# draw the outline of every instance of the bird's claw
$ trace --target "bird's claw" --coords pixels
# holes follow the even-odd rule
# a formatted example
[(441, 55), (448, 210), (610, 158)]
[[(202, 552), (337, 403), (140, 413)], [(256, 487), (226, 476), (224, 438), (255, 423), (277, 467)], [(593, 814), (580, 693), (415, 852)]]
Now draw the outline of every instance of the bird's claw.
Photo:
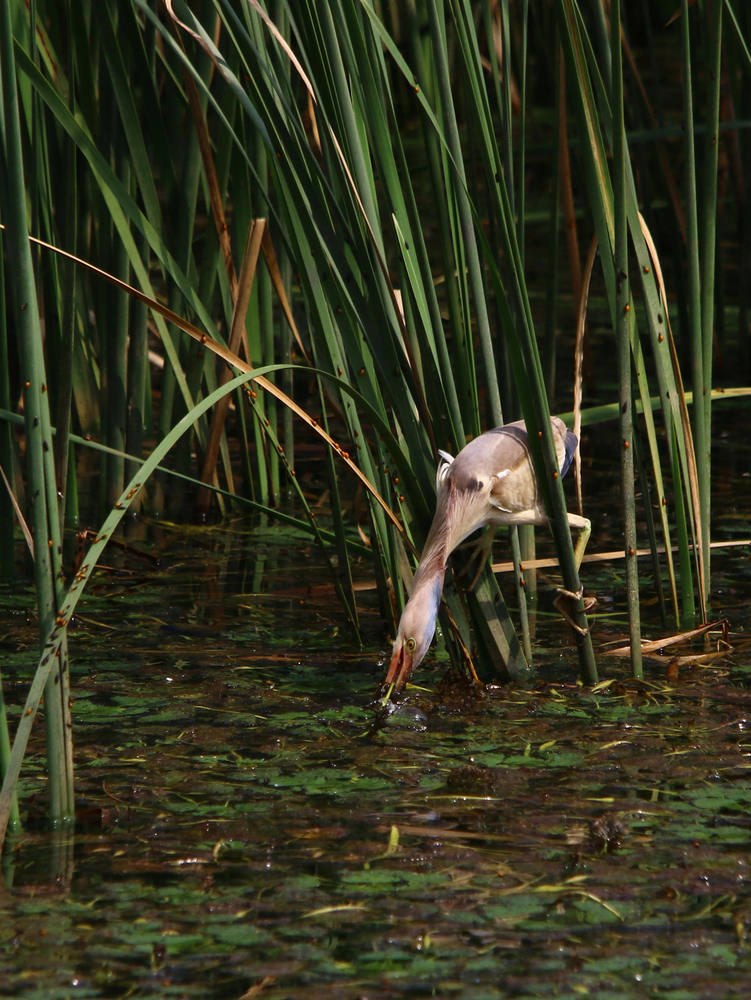
[[(558, 596), (554, 601), (554, 605), (559, 612), (572, 628), (582, 636), (586, 636), (589, 632), (589, 627), (582, 627), (574, 620), (569, 610), (565, 605), (565, 601), (573, 601), (577, 606), (583, 597), (583, 585), (576, 592), (557, 586)], [(584, 609), (585, 615), (597, 602), (596, 598), (593, 596), (586, 599), (584, 603)]]

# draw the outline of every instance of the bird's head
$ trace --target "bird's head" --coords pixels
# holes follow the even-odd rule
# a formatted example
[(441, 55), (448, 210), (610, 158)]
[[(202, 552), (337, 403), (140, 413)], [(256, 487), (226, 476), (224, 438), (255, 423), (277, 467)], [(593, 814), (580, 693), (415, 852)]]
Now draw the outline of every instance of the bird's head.
[(382, 687), (388, 699), (392, 691), (397, 692), (403, 688), (413, 671), (424, 659), (435, 633), (438, 606), (440, 601), (442, 581), (442, 577), (431, 581), (428, 586), (416, 587), (402, 614), (394, 643), (388, 671)]

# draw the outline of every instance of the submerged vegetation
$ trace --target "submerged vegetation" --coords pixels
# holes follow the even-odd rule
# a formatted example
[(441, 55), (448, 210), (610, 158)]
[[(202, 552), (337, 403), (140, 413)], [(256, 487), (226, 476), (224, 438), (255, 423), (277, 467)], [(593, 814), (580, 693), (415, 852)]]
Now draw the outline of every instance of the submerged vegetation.
[[(0, 12), (3, 266), (0, 354), (1, 566), (12, 577), (20, 524), (34, 563), (40, 655), (12, 743), (0, 701), (0, 829), (19, 823), (16, 785), (37, 709), (44, 699), (51, 819), (66, 822), (74, 810), (67, 637), (71, 618), (102, 552), (127, 511), (174, 512), (185, 481), (199, 517), (248, 507), (318, 542), (355, 646), (361, 630), (352, 563), (368, 546), (383, 616), (394, 624), (431, 517), (436, 451), (455, 452), (480, 430), (523, 415), (532, 431), (535, 462), (566, 590), (581, 591), (547, 417), (550, 410), (569, 413), (577, 433), (595, 426), (621, 456), (620, 479), (632, 674), (642, 676), (638, 548), (649, 545), (666, 627), (673, 633), (706, 620), (710, 575), (712, 405), (718, 365), (723, 389), (748, 380), (748, 240), (745, 110), (751, 67), (751, 10), (721, 1), (659, 5), (639, 13), (612, 3), (421, 1), (410, 4), (241, 0), (16, 3)], [(532, 649), (528, 603), (535, 541), (523, 531), (512, 536), (518, 626), (490, 566), (472, 591), (459, 579), (447, 587), (440, 620), (452, 662), (471, 660), (483, 679), (525, 673)], [(95, 463), (101, 527), (80, 559), (65, 547), (79, 521), (82, 463)], [(580, 677), (593, 685), (599, 675), (583, 596), (573, 610)], [(308, 476), (299, 474), (312, 447), (319, 460)], [(168, 461), (172, 479), (148, 478)]]

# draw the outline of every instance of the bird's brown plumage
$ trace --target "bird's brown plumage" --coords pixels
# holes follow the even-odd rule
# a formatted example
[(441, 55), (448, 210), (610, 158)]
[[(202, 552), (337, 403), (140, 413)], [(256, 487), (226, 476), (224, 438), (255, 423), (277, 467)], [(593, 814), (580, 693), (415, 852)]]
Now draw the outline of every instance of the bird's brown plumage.
[[(436, 510), (414, 579), (410, 598), (403, 611), (384, 685), (399, 690), (424, 657), (434, 634), (447, 560), (452, 551), (473, 532), (486, 525), (546, 524), (547, 518), (541, 503), (524, 421), (517, 421), (484, 433), (467, 444), (455, 458), (445, 454), (436, 474)], [(565, 474), (578, 444), (576, 437), (558, 417), (550, 417), (560, 473)], [(581, 532), (576, 549), (579, 564), (589, 533), (589, 520), (569, 513), (571, 527)]]

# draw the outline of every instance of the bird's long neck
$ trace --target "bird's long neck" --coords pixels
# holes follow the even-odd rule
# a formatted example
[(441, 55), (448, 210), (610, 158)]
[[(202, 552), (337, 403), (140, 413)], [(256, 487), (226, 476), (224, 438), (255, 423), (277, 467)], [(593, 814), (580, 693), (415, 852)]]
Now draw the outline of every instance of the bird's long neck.
[(410, 598), (410, 602), (421, 601), (435, 608), (435, 616), (440, 602), (447, 562), (452, 549), (451, 544), (451, 527), (446, 515), (446, 504), (438, 504), (421, 556), (419, 564), (415, 572)]
[(434, 517), (428, 534), (415, 577), (415, 584), (422, 575), (432, 576), (439, 571), (444, 574), (448, 559), (456, 546), (470, 533), (478, 527), (481, 522), (475, 523), (473, 507), (477, 495), (470, 492), (457, 489), (450, 480), (444, 491), (440, 494)]
[(409, 603), (420, 603), (430, 607), (435, 621), (440, 602), (447, 562), (452, 551), (463, 535), (457, 536), (457, 526), (465, 515), (462, 495), (450, 485), (440, 498), (414, 577)]
[(431, 584), (438, 579), (442, 585), (448, 558), (451, 552), (450, 543), (450, 526), (447, 521), (445, 504), (438, 504), (421, 556), (419, 564), (415, 572), (413, 591), (420, 587)]
[(431, 640), (435, 630), (448, 558), (456, 543), (454, 517), (456, 507), (454, 490), (449, 490), (440, 497), (432, 523), (414, 577), (410, 597), (403, 612), (402, 621), (418, 614), (424, 626), (424, 634)]

